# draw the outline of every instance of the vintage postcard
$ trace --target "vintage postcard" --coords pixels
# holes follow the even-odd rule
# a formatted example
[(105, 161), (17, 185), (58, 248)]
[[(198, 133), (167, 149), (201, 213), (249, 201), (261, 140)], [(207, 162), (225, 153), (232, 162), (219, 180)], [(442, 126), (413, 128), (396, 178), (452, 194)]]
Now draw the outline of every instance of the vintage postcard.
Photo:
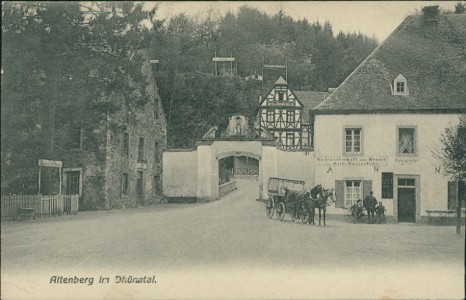
[(1, 125), (1, 299), (29, 299), (465, 299), (464, 279), (466, 175), (466, 1), (181, 1), (29, 2), (3, 1), (2, 6)]

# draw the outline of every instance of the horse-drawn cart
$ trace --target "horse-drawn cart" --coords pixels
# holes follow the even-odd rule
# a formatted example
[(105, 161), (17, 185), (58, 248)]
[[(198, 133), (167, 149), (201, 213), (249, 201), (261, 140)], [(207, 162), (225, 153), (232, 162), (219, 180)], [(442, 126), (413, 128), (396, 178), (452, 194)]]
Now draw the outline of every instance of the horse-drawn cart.
[(281, 221), (283, 220), (285, 213), (290, 213), (292, 220), (300, 219), (303, 223), (307, 223), (309, 219), (309, 215), (305, 203), (305, 191), (304, 187), (305, 183), (304, 181), (295, 180), (280, 178), (269, 178), (268, 187), (268, 198), (266, 206), (266, 214), (271, 219), (275, 213), (276, 217)]

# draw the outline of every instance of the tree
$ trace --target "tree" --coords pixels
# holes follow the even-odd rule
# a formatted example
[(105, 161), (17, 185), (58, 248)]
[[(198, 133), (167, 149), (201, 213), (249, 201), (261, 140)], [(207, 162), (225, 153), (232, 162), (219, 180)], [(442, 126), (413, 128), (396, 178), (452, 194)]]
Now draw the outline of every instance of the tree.
[(57, 159), (58, 140), (69, 138), (67, 134), (59, 135), (58, 129), (71, 129), (80, 126), (91, 126), (108, 111), (118, 110), (124, 105), (130, 106), (143, 104), (147, 99), (144, 92), (146, 85), (141, 69), (142, 60), (145, 59), (138, 50), (146, 47), (147, 30), (140, 24), (149, 18), (149, 13), (142, 11), (142, 4), (135, 4), (131, 2), (67, 2), (4, 2), (2, 6), (2, 85), (1, 93), (2, 105), (1, 115), (2, 119), (1, 149), (2, 157), (2, 187), (9, 182), (18, 182), (27, 183), (21, 192), (35, 192), (33, 178), (37, 175), (31, 172), (31, 168), (36, 167), (38, 158)]
[(455, 9), (454, 13), (457, 14), (462, 14), (466, 13), (466, 2), (458, 2), (457, 4), (456, 2)]
[(446, 174), (457, 180), (464, 180), (466, 177), (466, 115), (464, 115), (459, 118), (459, 125), (455, 128), (446, 128), (440, 139), (442, 146), (441, 150), (434, 153), (434, 154), (441, 162), (445, 170)]
[(446, 128), (440, 139), (442, 146), (440, 151), (435, 151), (434, 154), (441, 162), (445, 170), (446, 174), (456, 181), (456, 190), (455, 194), (457, 199), (456, 208), (457, 216), (456, 229), (456, 233), (460, 234), (461, 205), (458, 193), (459, 182), (465, 180), (466, 176), (466, 115), (464, 115), (459, 118), (459, 125), (455, 128)]

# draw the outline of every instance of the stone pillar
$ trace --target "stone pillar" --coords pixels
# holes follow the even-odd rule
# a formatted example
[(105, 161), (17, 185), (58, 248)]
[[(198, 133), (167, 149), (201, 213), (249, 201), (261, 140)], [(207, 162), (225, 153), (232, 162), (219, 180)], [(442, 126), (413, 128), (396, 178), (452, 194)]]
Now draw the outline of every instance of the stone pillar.
[(262, 152), (262, 158), (260, 162), (261, 173), (260, 180), (260, 185), (262, 188), (262, 192), (260, 193), (264, 199), (268, 199), (268, 179), (271, 177), (277, 177), (277, 150), (276, 146), (263, 145)]
[[(210, 145), (198, 145), (197, 148), (197, 198), (201, 201), (208, 201), (216, 198), (214, 190), (217, 186), (218, 189), (218, 165), (215, 160), (214, 154)], [(217, 181), (217, 185), (215, 184), (215, 180)], [(214, 169), (217, 167), (217, 170)]]

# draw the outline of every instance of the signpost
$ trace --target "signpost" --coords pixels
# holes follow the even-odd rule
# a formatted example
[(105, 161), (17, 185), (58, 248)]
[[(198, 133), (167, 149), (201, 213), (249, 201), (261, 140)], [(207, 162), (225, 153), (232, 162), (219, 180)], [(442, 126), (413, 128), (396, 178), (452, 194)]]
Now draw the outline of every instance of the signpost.
[[(230, 57), (217, 57), (215, 52), (215, 56), (212, 58), (212, 62), (213, 60), (215, 66), (214, 75), (218, 76), (218, 63), (223, 62), (230, 62), (230, 77), (233, 77), (233, 62), (237, 62), (236, 61), (235, 57), (232, 56), (232, 53)], [(236, 71), (237, 73), (237, 69), (236, 67)]]

